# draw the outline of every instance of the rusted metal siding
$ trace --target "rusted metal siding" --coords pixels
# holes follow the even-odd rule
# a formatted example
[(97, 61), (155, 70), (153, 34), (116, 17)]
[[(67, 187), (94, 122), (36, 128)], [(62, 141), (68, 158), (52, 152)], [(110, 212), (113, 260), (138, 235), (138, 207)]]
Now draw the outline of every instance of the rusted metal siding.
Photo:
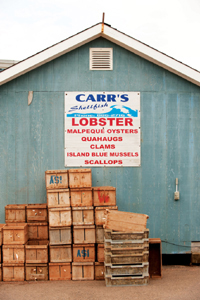
[[(4, 223), (4, 205), (18, 203), (46, 203), (45, 176), (45, 171), (52, 169), (64, 169), (64, 91), (141, 91), (141, 167), (99, 167), (92, 168), (93, 186), (100, 186), (111, 185), (117, 188), (117, 203), (119, 210), (149, 214), (148, 227), (150, 231), (150, 237), (159, 237), (163, 242), (162, 248), (164, 253), (178, 253), (190, 251), (190, 242), (200, 240), (200, 220), (199, 215), (200, 205), (199, 198), (200, 194), (199, 173), (200, 163), (199, 159), (200, 147), (200, 88), (161, 68), (105, 40), (100, 38), (65, 55), (0, 87), (0, 194), (1, 203), (0, 210), (0, 223)], [(89, 71), (89, 47), (113, 47), (114, 64), (113, 71)], [(174, 202), (175, 178), (179, 178), (180, 200)], [(33, 102), (28, 106), (28, 91), (33, 91)]]

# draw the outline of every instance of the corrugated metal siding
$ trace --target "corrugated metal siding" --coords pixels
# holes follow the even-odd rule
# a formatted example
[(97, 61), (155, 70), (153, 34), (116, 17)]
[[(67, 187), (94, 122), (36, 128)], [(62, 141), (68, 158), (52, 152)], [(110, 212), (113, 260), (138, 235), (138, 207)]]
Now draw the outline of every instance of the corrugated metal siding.
[[(103, 39), (98, 39), (71, 52), (5, 85), (0, 88), (0, 160), (1, 164), (0, 173), (0, 222), (4, 223), (4, 205), (15, 203), (41, 203), (46, 202), (46, 196), (44, 172), (48, 169), (64, 169), (64, 91), (141, 91), (141, 167), (137, 168), (92, 168), (93, 186), (112, 185), (117, 188), (117, 203), (120, 210), (149, 214), (148, 225), (151, 237), (158, 237), (172, 244), (163, 243), (163, 253), (184, 252), (189, 251), (190, 241), (200, 240), (200, 220), (199, 216), (200, 204), (198, 200), (200, 193), (199, 175), (200, 131), (200, 89), (186, 81)], [(113, 47), (114, 64), (113, 71), (89, 71), (89, 47)], [(177, 176), (179, 180), (180, 200), (174, 202), (175, 180)], [(34, 91), (33, 102), (29, 107), (27, 101), (29, 89)], [(183, 245), (179, 247), (171, 244)]]

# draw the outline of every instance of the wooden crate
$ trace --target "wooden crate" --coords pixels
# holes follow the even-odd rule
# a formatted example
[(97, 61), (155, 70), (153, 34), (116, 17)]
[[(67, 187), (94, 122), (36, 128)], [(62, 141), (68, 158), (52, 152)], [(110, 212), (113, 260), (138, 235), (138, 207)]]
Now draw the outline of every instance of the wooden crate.
[(7, 245), (11, 245), (24, 244), (28, 241), (28, 225), (25, 223), (16, 223), (11, 224), (6, 224), (3, 228), (3, 244)]
[(142, 253), (136, 254), (123, 254), (113, 255), (109, 252), (104, 251), (105, 259), (105, 263), (108, 264), (121, 264), (119, 265), (128, 264), (136, 264), (146, 262), (150, 261), (149, 260), (149, 252), (147, 251)]
[(2, 264), (0, 262), (0, 280), (1, 282), (3, 278), (2, 277)]
[(98, 225), (104, 225), (105, 221), (105, 212), (107, 209), (112, 210), (118, 210), (118, 207), (116, 206), (111, 206), (107, 207), (95, 207), (95, 224)]
[(92, 262), (80, 262), (82, 263), (77, 262), (73, 262), (72, 265), (72, 280), (94, 280), (94, 263)]
[(123, 276), (119, 277), (118, 275), (105, 275), (105, 283), (107, 287), (110, 286), (136, 286), (147, 285), (149, 282), (149, 276), (141, 275), (136, 276), (132, 276), (126, 275), (128, 276)]
[(48, 223), (28, 223), (28, 236), (29, 240), (37, 240), (35, 239), (42, 240), (48, 240), (49, 236), (48, 235)]
[(71, 263), (49, 263), (49, 280), (53, 281), (58, 280), (71, 280), (72, 275), (71, 268)]
[(130, 265), (132, 264), (123, 265), (109, 264), (105, 264), (105, 274), (108, 275), (124, 276), (125, 275), (143, 275), (148, 276), (149, 274), (149, 263), (147, 262), (143, 263), (137, 264)]
[(49, 242), (46, 240), (34, 240), (32, 241), (28, 241), (26, 245), (25, 245), (26, 263), (28, 264), (47, 263), (48, 263), (48, 250)]
[(60, 263), (65, 262), (72, 262), (72, 249), (71, 245), (51, 245), (49, 246), (50, 252), (50, 262), (56, 262)]
[(136, 248), (140, 248), (145, 250), (142, 251), (149, 251), (149, 239), (133, 240), (117, 240), (105, 239), (104, 244), (106, 251), (111, 252), (111, 247), (113, 250), (117, 249)]
[(72, 189), (70, 190), (71, 196), (71, 205), (72, 207), (76, 207), (93, 206), (92, 188), (82, 188), (80, 189)]
[(76, 244), (84, 244), (95, 243), (95, 226), (93, 225), (90, 225), (86, 226), (73, 226), (73, 243)]
[(69, 187), (72, 188), (87, 188), (92, 186), (92, 180), (91, 169), (70, 169), (69, 171), (68, 169), (69, 175)]
[(3, 227), (6, 225), (4, 224), (0, 224), (0, 247), (3, 243)]
[(45, 204), (28, 204), (26, 209), (27, 221), (29, 223), (40, 222), (46, 222), (48, 221), (47, 212), (47, 205)]
[(25, 264), (26, 281), (47, 281), (48, 279), (48, 264), (42, 264), (38, 263), (36, 264)]
[(129, 232), (140, 232), (145, 230), (146, 229), (147, 219), (149, 218), (147, 215), (134, 213), (110, 210), (106, 210), (105, 213), (105, 221), (104, 228), (107, 229), (111, 229), (116, 231)]
[(3, 263), (12, 264), (21, 264), (25, 263), (25, 246), (23, 245), (3, 245), (2, 247), (3, 259)]
[(93, 194), (94, 206), (116, 206), (116, 188), (114, 187), (109, 186), (106, 186), (102, 187), (93, 187)]
[(75, 225), (93, 225), (94, 223), (94, 210), (93, 206), (89, 206), (91, 207), (72, 207), (72, 224)]
[(103, 225), (97, 225), (96, 228), (96, 243), (104, 243), (104, 230)]
[(95, 280), (104, 280), (104, 276), (105, 270), (104, 263), (102, 262), (95, 262)]
[(97, 244), (97, 261), (100, 262), (104, 262), (104, 244)]
[(162, 278), (162, 250), (161, 239), (159, 238), (150, 238), (149, 241), (149, 274), (151, 278)]
[(50, 228), (49, 231), (49, 237), (50, 245), (59, 245), (68, 244), (72, 244), (72, 240), (71, 227), (63, 227), (59, 228)]
[(5, 208), (5, 222), (8, 223), (18, 222), (25, 223), (26, 221), (26, 204), (13, 204), (11, 205), (6, 205)]
[(3, 281), (24, 281), (25, 279), (25, 271), (24, 264), (8, 264), (4, 263), (2, 264), (3, 270)]
[(95, 262), (95, 244), (74, 244), (73, 247), (73, 262)]
[(49, 208), (48, 212), (49, 214), (49, 227), (62, 227), (71, 226), (72, 222), (71, 213), (71, 207), (62, 207), (58, 208)]
[(144, 231), (138, 232), (126, 232), (114, 231), (109, 229), (105, 229), (104, 231), (105, 237), (106, 240), (110, 239), (114, 241), (119, 240), (138, 240), (147, 239), (149, 236), (149, 229), (145, 229)]
[(47, 189), (66, 189), (69, 187), (68, 182), (68, 171), (66, 170), (47, 170), (45, 173), (46, 190)]
[(52, 189), (54, 190), (49, 189), (48, 191), (47, 189), (47, 202), (48, 208), (55, 207), (70, 207), (70, 194), (69, 189)]

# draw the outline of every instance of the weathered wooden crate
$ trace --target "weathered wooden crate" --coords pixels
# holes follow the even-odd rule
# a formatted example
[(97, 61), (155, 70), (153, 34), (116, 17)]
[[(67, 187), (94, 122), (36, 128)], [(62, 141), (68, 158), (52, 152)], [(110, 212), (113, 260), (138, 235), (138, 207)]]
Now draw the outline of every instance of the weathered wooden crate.
[(112, 210), (118, 210), (118, 207), (116, 206), (111, 206), (107, 207), (95, 207), (95, 224), (98, 225), (104, 225), (105, 221), (105, 212), (107, 209)]
[(25, 279), (25, 271), (24, 264), (8, 264), (4, 263), (2, 264), (3, 272), (3, 281), (24, 281)]
[(92, 180), (91, 169), (70, 169), (69, 171), (68, 169), (69, 175), (69, 187), (72, 188), (87, 188), (92, 186)]
[(143, 251), (149, 251), (149, 239), (130, 240), (119, 240), (105, 239), (104, 242), (104, 244), (106, 251), (111, 252), (110, 248), (114, 249), (139, 248), (143, 249)]
[(73, 207), (77, 207), (92, 206), (93, 204), (92, 188), (83, 188), (79, 189), (72, 189), (70, 190), (71, 196), (71, 206)]
[(0, 224), (0, 247), (3, 243), (3, 227), (6, 225), (4, 224)]
[(72, 274), (71, 267), (71, 263), (49, 263), (49, 280), (53, 281), (58, 280), (71, 280)]
[(161, 239), (159, 238), (150, 238), (149, 241), (149, 274), (151, 278), (162, 278), (162, 250)]
[(7, 245), (11, 245), (24, 244), (28, 241), (28, 225), (25, 223), (15, 223), (11, 224), (6, 224), (3, 228), (3, 244)]
[(144, 252), (145, 251), (149, 251), (149, 250), (148, 246), (147, 248), (141, 247), (127, 247), (123, 248), (108, 247), (107, 246), (105, 250), (113, 255), (125, 255), (140, 254)]
[(106, 229), (110, 229), (118, 231), (127, 232), (140, 232), (145, 230), (146, 229), (147, 219), (149, 218), (148, 215), (142, 214), (134, 213), (112, 210), (106, 210), (105, 213), (105, 221), (104, 228)]
[(3, 258), (3, 263), (12, 264), (21, 264), (25, 263), (25, 246), (23, 245), (4, 245), (2, 246)]
[(25, 264), (26, 276), (26, 281), (47, 281), (48, 279), (48, 264), (42, 264), (39, 263), (35, 264)]
[(66, 189), (69, 187), (68, 182), (68, 171), (66, 170), (47, 170), (45, 173), (46, 189)]
[(50, 228), (49, 231), (49, 237), (50, 245), (59, 245), (68, 244), (72, 244), (72, 240), (71, 227), (63, 227), (59, 228)]
[(48, 221), (47, 210), (47, 205), (45, 204), (28, 204), (26, 208), (27, 221), (28, 223), (32, 223), (37, 222), (35, 223), (42, 222), (46, 222)]
[(56, 262), (60, 263), (65, 262), (72, 262), (72, 246), (70, 245), (51, 245), (49, 246), (50, 254), (50, 262)]
[(94, 263), (92, 262), (80, 262), (82, 263), (77, 262), (73, 262), (72, 265), (72, 280), (94, 280)]
[(49, 259), (48, 252), (49, 242), (46, 240), (34, 240), (32, 241), (28, 241), (26, 245), (25, 246), (26, 262), (27, 264), (44, 263), (48, 263), (48, 257)]
[(62, 227), (71, 226), (72, 222), (71, 213), (71, 207), (62, 207), (58, 208), (49, 208), (48, 212), (49, 214), (49, 227)]
[(13, 204), (11, 205), (6, 205), (5, 208), (5, 222), (8, 223), (14, 223), (18, 222), (25, 223), (26, 221), (26, 205), (24, 204)]
[(94, 207), (92, 206), (88, 207), (72, 207), (72, 224), (75, 225), (93, 225), (94, 223)]
[(35, 239), (42, 240), (48, 240), (49, 236), (48, 235), (48, 223), (28, 223), (28, 236), (29, 240), (37, 240)]
[(148, 262), (144, 262), (146, 263), (121, 265), (111, 264), (105, 264), (105, 274), (108, 275), (119, 275), (117, 276), (123, 275), (121, 276), (128, 275), (143, 275), (148, 276), (149, 274), (149, 264)]
[(73, 262), (95, 262), (95, 244), (74, 244), (73, 247)]
[(93, 194), (94, 206), (116, 206), (116, 188), (114, 187), (109, 186), (106, 186), (102, 187), (93, 187)]
[(105, 283), (107, 287), (110, 286), (136, 286), (147, 285), (149, 282), (149, 276), (139, 275), (135, 276), (131, 275), (125, 275), (120, 277), (117, 275), (105, 275)]
[(104, 262), (104, 244), (97, 244), (97, 261), (100, 262)]
[(104, 230), (103, 225), (96, 225), (96, 243), (104, 243)]
[(104, 275), (105, 271), (104, 264), (103, 262), (95, 262), (95, 280), (104, 280)]
[(95, 225), (88, 225), (86, 226), (73, 226), (73, 243), (76, 244), (84, 244), (95, 243)]
[(2, 264), (0, 262), (0, 281), (2, 281)]
[(121, 264), (119, 265), (126, 264), (136, 264), (146, 262), (150, 261), (149, 260), (149, 252), (147, 251), (142, 252), (144, 253), (134, 254), (124, 254), (112, 255), (112, 253), (104, 251), (105, 259), (105, 263), (108, 264)]
[(114, 231), (109, 229), (105, 229), (104, 231), (105, 237), (106, 240), (111, 239), (114, 241), (115, 240), (138, 240), (147, 239), (149, 236), (149, 229), (145, 229), (144, 231), (138, 232), (122, 232)]
[(47, 202), (48, 208), (55, 207), (70, 207), (70, 194), (69, 189), (51, 189), (47, 190)]

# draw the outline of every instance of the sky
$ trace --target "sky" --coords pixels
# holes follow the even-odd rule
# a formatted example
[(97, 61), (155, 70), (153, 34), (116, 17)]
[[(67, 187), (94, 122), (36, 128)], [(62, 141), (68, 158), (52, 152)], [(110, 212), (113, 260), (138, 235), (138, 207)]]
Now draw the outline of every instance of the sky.
[(0, 60), (6, 59), (11, 60), (22, 60), (42, 50), (102, 21), (102, 15), (105, 11), (105, 23), (109, 24), (120, 31), (174, 58), (191, 67), (200, 71), (200, 0), (111, 0), (101, 0), (101, 1), (89, 0), (0, 0)]

